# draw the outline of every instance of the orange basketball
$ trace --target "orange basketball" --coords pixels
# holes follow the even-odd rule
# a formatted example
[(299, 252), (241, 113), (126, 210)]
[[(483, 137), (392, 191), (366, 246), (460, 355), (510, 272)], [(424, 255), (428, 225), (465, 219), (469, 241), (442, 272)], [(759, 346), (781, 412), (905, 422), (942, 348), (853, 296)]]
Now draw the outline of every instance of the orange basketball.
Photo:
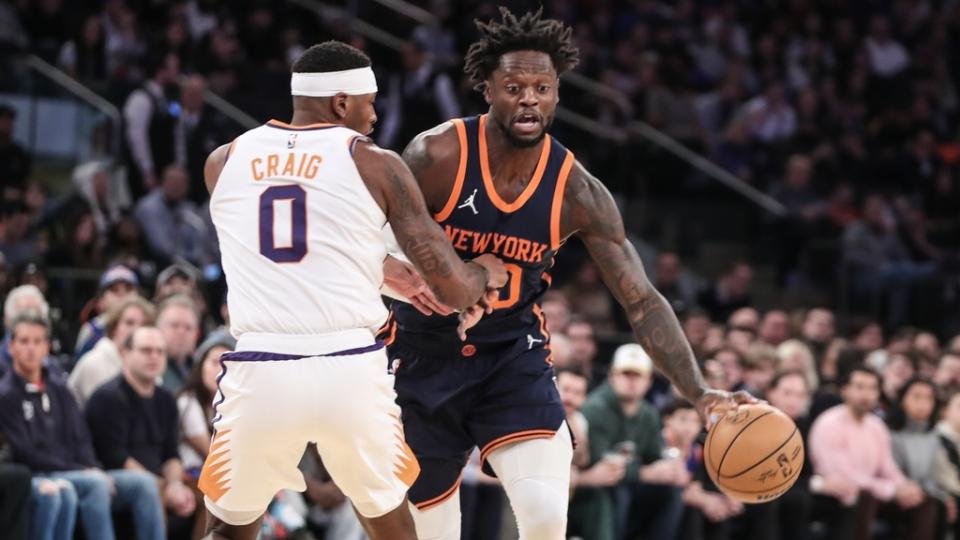
[(775, 499), (787, 491), (794, 483), (800, 474), (804, 461), (804, 447), (801, 434), (792, 419), (778, 409), (766, 404), (745, 405), (728, 413), (709, 430), (704, 449), (705, 466), (712, 480), (727, 495), (745, 503), (761, 503)]

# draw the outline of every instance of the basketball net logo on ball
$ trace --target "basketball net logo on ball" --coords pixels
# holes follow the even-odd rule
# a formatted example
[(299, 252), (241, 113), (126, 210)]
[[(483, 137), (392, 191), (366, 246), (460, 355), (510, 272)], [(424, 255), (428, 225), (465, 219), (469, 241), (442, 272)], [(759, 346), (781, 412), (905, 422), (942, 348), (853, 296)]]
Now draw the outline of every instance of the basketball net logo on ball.
[(799, 476), (805, 459), (802, 437), (794, 422), (786, 414), (768, 404), (742, 405), (720, 418), (709, 431), (704, 448), (705, 465), (710, 477), (720, 490), (731, 497), (745, 503), (761, 503), (775, 499), (791, 488)]

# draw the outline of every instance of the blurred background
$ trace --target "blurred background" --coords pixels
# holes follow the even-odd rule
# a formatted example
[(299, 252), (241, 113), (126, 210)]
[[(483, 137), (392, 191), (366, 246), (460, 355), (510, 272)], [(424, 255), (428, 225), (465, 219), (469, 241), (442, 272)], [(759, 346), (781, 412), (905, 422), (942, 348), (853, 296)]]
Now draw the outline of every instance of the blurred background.
[[(809, 465), (797, 486), (779, 502), (746, 509), (721, 495), (703, 474), (696, 414), (675, 401), (668, 383), (652, 373), (642, 351), (618, 348), (634, 341), (626, 320), (581, 246), (573, 240), (561, 251), (545, 308), (569, 414), (582, 420), (587, 449), (575, 467), (569, 536), (583, 538), (947, 538), (958, 522), (960, 399), (954, 429), (948, 416), (960, 374), (960, 6), (956, 0), (554, 0), (544, 3), (545, 14), (571, 25), (582, 63), (562, 80), (560, 107), (552, 131), (613, 193), (652, 280), (674, 308), (712, 386), (749, 390), (792, 412), (805, 434), (822, 413), (853, 405), (845, 390), (861, 365), (880, 373), (874, 399), (880, 456), (865, 458), (828, 423), (808, 445)], [(289, 66), (307, 46), (330, 38), (345, 41), (370, 54), (379, 80), (377, 143), (400, 152), (415, 134), (452, 117), (482, 114), (486, 106), (462, 73), (462, 54), (477, 35), (473, 20), (498, 17), (498, 4), (520, 12), (539, 7), (531, 2), (364, 0), (0, 0), (0, 288), (6, 325), (18, 314), (37, 309), (52, 325), (50, 365), (83, 403), (97, 387), (83, 390), (74, 373), (103, 336), (118, 343), (115, 318), (140, 294), (167, 324), (169, 389), (204, 403), (204, 338), (220, 339), (229, 324), (216, 239), (207, 208), (201, 168), (208, 152), (269, 119), (290, 119)], [(339, 493), (317, 463), (305, 463), (308, 494), (279, 494), (263, 537), (361, 538)], [(463, 486), (464, 539), (511, 538), (510, 511), (496, 482), (471, 469)], [(635, 427), (633, 417), (604, 413), (610, 395), (622, 402), (640, 398), (656, 420)], [(846, 448), (853, 463), (893, 461), (846, 479), (824, 457)], [(585, 427), (606, 422), (635, 436), (597, 442)], [(913, 391), (923, 393), (930, 411), (908, 409)], [(188, 523), (168, 532), (179, 539), (197, 535)], [(912, 498), (900, 492), (912, 481), (924, 491)], [(172, 297), (191, 308), (178, 315), (166, 300)], [(12, 371), (7, 336), (1, 371)]]

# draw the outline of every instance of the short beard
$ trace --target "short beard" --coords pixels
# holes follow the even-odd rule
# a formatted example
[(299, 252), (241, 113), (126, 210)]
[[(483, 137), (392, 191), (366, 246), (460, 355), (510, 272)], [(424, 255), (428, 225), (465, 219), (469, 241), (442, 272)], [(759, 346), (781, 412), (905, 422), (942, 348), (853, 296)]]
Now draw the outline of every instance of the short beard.
[(497, 125), (508, 141), (513, 146), (519, 148), (529, 148), (537, 146), (546, 136), (549, 129), (552, 125), (554, 119), (550, 118), (545, 124), (539, 135), (533, 139), (522, 139), (515, 136), (511, 131), (509, 126), (497, 121)]

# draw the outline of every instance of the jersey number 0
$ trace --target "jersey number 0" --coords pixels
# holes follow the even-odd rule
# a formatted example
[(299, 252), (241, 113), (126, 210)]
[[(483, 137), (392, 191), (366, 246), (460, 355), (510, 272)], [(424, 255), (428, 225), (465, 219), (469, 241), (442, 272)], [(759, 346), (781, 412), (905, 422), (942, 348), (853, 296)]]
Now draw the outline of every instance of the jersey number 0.
[[(268, 187), (261, 195), (259, 202), (259, 248), (262, 255), (277, 263), (296, 263), (303, 259), (307, 252), (307, 221), (306, 206), (307, 194), (300, 186), (293, 184)], [(289, 200), (290, 208), (290, 241), (285, 245), (277, 245), (275, 234), (275, 223), (276, 205), (278, 201), (284, 202)]]

